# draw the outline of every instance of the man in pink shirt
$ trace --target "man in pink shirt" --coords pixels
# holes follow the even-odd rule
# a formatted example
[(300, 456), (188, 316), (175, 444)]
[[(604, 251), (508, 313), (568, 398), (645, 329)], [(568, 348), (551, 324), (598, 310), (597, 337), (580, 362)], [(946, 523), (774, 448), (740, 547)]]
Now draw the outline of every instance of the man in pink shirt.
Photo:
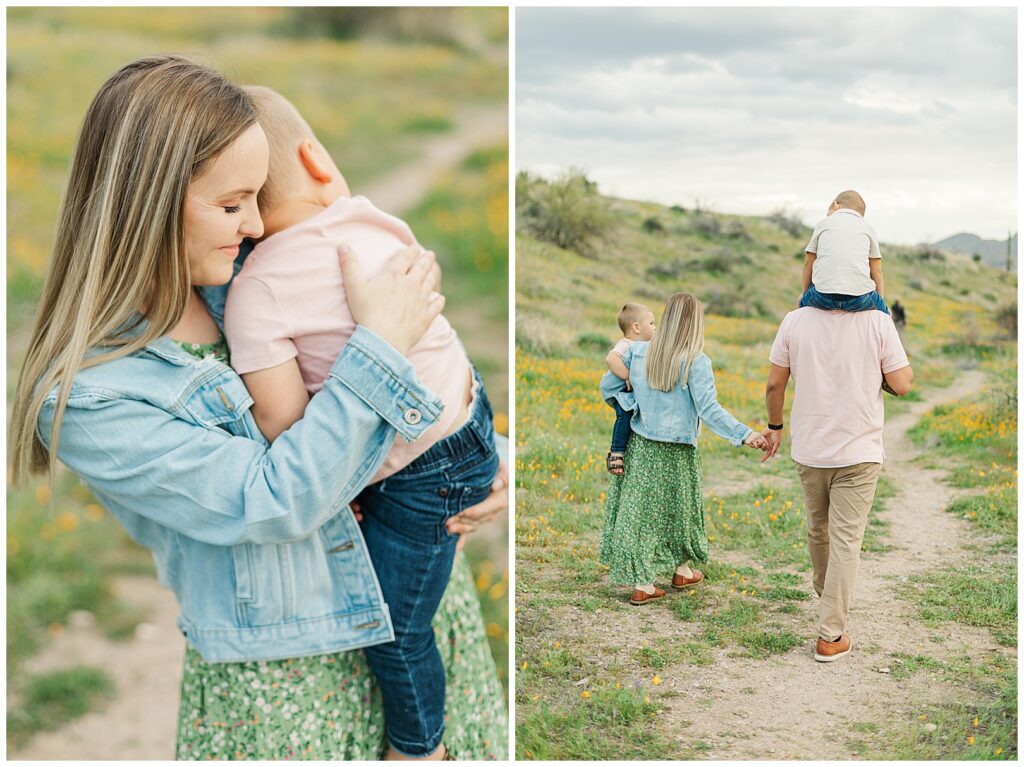
[(813, 583), (820, 600), (816, 661), (830, 662), (848, 653), (852, 644), (845, 628), (858, 570), (861, 544), (883, 459), (882, 433), (884, 423), (883, 378), (898, 396), (908, 393), (914, 375), (890, 315), (876, 311), (854, 313), (805, 307), (791, 312), (782, 321), (770, 353), (771, 370), (766, 389), (769, 428), (763, 432), (771, 444), (763, 460), (775, 455), (781, 442), (786, 387), (791, 374), (796, 385), (791, 415), (792, 452), (806, 500), (808, 520), (808, 545), (813, 567)]

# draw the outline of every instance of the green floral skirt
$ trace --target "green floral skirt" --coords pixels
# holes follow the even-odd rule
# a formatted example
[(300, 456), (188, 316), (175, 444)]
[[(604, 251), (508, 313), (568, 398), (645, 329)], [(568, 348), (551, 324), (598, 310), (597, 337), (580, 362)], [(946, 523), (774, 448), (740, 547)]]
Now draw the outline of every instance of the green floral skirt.
[(633, 433), (630, 438), (624, 461), (624, 475), (613, 477), (605, 508), (605, 521), (600, 544), (600, 560), (610, 568), (610, 578), (613, 584), (649, 584), (687, 561), (706, 563), (708, 556), (708, 543), (704, 524), (702, 470), (699, 450), (691, 445), (652, 441)]
[[(361, 650), (269, 662), (207, 663), (190, 646), (186, 653), (179, 711), (176, 758), (180, 760), (234, 759), (379, 760), (386, 747), (383, 708), (376, 682)], [(447, 691), (445, 744), (457, 760), (502, 760), (507, 758), (508, 723), (503, 691), (489, 648), (472, 574), (463, 555), (457, 557), (450, 582), (433, 622), (438, 645), (446, 670)]]

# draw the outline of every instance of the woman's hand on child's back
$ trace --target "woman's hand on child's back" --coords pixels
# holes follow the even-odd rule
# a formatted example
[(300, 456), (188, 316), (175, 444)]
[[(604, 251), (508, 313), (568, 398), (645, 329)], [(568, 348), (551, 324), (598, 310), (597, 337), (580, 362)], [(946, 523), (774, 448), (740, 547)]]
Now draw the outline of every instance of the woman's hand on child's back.
[(367, 281), (357, 259), (345, 243), (338, 245), (339, 262), (342, 270), (349, 307), (357, 324), (364, 326), (382, 338), (403, 354), (421, 338), (431, 323), (443, 310), (445, 299), (434, 288), (440, 284), (440, 270), (433, 253), (416, 246), (407, 247), (396, 253), (381, 272)]

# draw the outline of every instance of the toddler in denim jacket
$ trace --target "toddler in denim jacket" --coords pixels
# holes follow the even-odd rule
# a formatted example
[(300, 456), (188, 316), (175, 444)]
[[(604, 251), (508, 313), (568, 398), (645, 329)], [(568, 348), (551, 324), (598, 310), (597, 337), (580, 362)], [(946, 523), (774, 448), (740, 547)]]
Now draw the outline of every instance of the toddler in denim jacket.
[[(629, 388), (629, 371), (622, 359), (634, 341), (650, 341), (656, 330), (654, 314), (644, 304), (628, 303), (622, 307), (617, 318), (619, 327), (624, 337), (616, 343), (604, 360), (610, 372), (620, 379), (626, 381)], [(616, 475), (624, 474), (624, 455), (631, 431), (630, 424), (633, 407), (627, 402), (623, 402), (617, 394), (609, 397), (605, 400), (615, 411), (616, 417), (613, 429), (610, 450), (606, 458), (606, 467), (609, 472)]]
[[(418, 244), (408, 225), (361, 197), (352, 197), (342, 174), (294, 106), (270, 88), (248, 87), (270, 147), (269, 178), (257, 197), (266, 232), (234, 279), (225, 308), (225, 330), (233, 364), (254, 399), (253, 416), (269, 442), (301, 418), (310, 396), (321, 388), (331, 364), (356, 328), (345, 300), (337, 250), (339, 243), (347, 243), (368, 278), (381, 270), (395, 251)], [(494, 445), (493, 416), (480, 376), (476, 375), (452, 326), (440, 315), (407, 354), (420, 380), (441, 397), (445, 408), (438, 422), (413, 442), (395, 441), (370, 485), (360, 494), (361, 528), (395, 628), (395, 641), (364, 650), (382, 691), (391, 756), (422, 758), (441, 753), (444, 730), (445, 673), (430, 624), (449, 580), (458, 537), (446, 530), (446, 520), (487, 497), (500, 462)], [(423, 415), (414, 406), (402, 413), (406, 423), (417, 423)]]

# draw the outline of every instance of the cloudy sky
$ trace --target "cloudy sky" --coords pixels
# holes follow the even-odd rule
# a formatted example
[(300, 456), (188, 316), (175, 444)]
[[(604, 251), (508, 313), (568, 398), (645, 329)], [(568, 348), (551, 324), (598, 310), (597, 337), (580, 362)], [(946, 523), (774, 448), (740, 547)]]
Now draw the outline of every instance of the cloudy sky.
[(550, 176), (569, 166), (583, 167), (605, 194), (690, 207), (697, 200), (725, 213), (765, 214), (784, 207), (812, 226), (838, 191), (852, 187), (865, 195), (870, 219), (883, 242), (910, 243), (938, 240), (962, 230), (1001, 240), (1017, 225), (1017, 24), (1015, 8), (688, 8), (519, 8), (516, 12), (516, 161), (518, 168)]

